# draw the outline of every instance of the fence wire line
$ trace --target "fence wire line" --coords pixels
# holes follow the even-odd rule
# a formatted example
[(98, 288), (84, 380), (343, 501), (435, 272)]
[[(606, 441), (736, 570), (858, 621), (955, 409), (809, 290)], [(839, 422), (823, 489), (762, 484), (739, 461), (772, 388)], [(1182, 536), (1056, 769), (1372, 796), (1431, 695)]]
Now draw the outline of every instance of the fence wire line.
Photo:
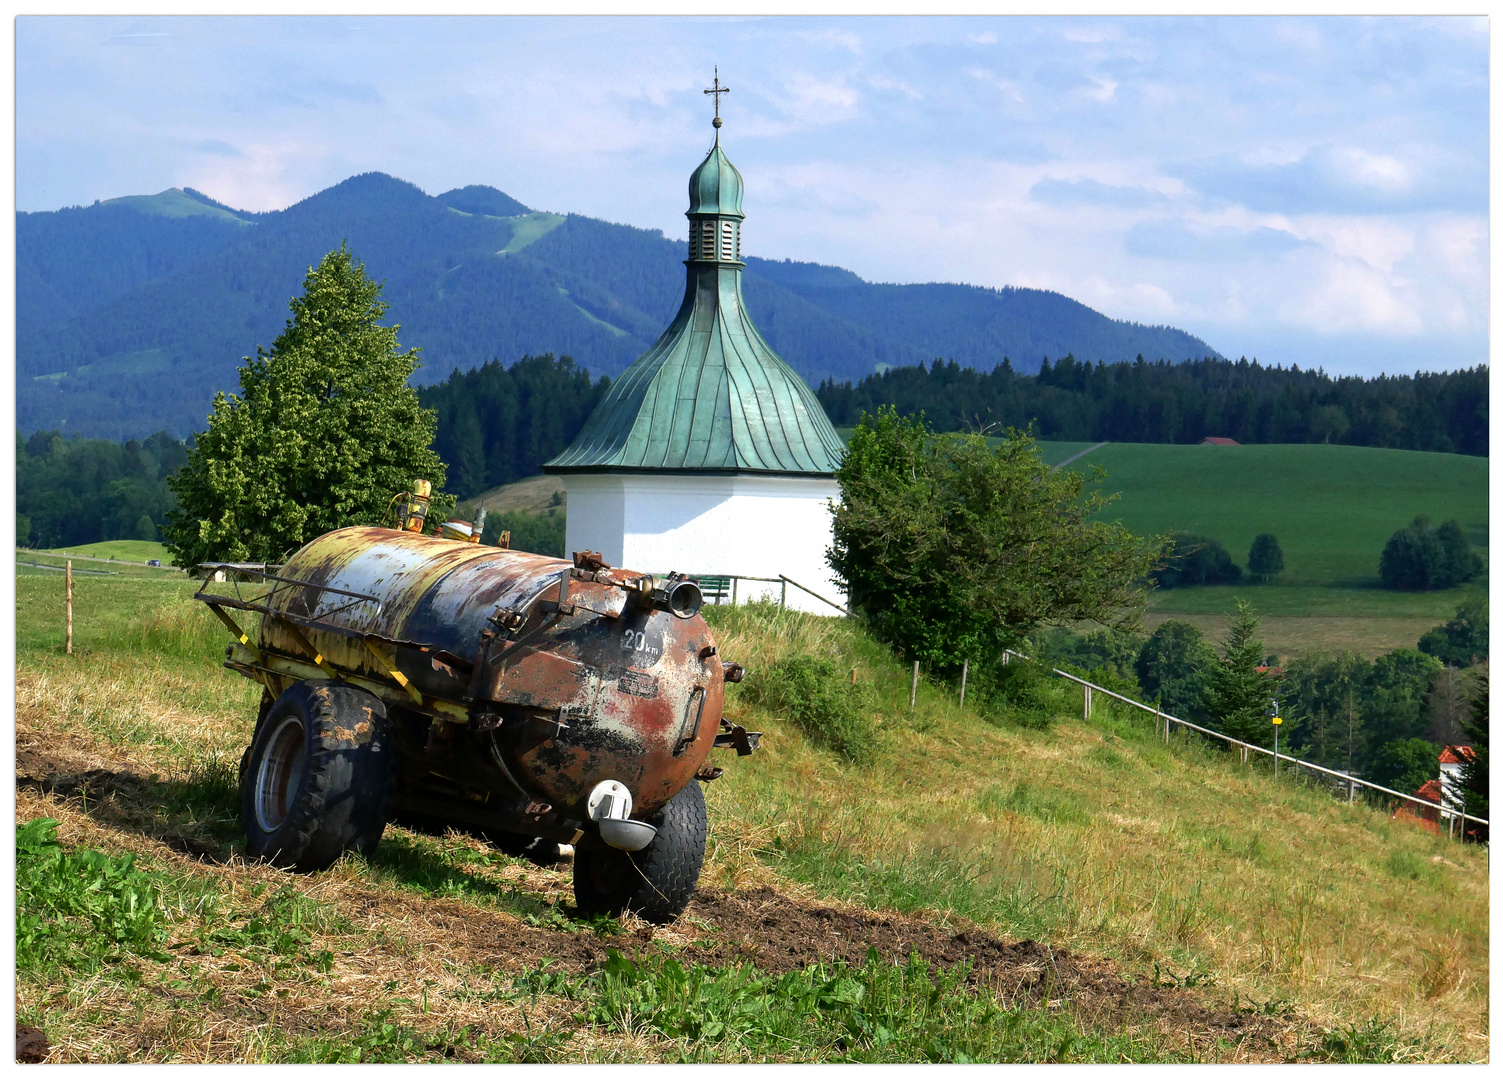
[[(1475, 817), (1460, 810), (1396, 791), (1371, 782), (1252, 744), (1173, 716), (1155, 707), (1146, 705), (1065, 671), (1050, 667), (1052, 673), (1154, 715), (1168, 722), (1176, 723), (1233, 745), (1274, 757), (1281, 761), (1334, 777), (1343, 782), (1375, 790), (1429, 808), (1435, 808), (1453, 816), (1485, 826), (1489, 825), (1488, 820)], [(1010, 649), (1003, 652), (1033, 663), (1032, 658)]]

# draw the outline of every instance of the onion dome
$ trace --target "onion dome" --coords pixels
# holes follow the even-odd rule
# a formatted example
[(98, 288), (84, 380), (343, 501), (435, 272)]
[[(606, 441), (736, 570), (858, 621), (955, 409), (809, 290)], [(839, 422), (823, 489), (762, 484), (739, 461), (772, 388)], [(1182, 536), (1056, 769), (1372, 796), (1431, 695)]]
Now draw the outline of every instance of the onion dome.
[(720, 146), (718, 139), (705, 159), (691, 175), (689, 182), (690, 205), (687, 213), (691, 216), (706, 214), (742, 217), (743, 180)]
[(729, 473), (829, 477), (836, 471), (844, 446), (810, 387), (782, 360), (759, 333), (746, 310), (741, 285), (742, 178), (721, 149), (717, 141), (690, 179), (690, 235), (685, 294), (677, 315), (655, 344), (615, 381), (571, 446), (544, 466), (548, 473), (623, 472)]

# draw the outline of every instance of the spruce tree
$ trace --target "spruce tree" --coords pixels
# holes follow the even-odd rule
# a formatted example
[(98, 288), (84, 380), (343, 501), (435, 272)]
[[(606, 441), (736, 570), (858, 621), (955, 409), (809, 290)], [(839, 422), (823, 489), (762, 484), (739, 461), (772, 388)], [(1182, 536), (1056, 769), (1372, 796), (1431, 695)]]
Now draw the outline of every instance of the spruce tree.
[(1284, 557), (1276, 536), (1269, 533), (1263, 533), (1254, 538), (1248, 556), (1248, 567), (1249, 573), (1265, 581), (1283, 572), (1284, 568)]
[(1238, 599), (1236, 611), (1230, 616), (1229, 630), (1217, 663), (1210, 668), (1203, 704), (1215, 727), (1234, 738), (1260, 745), (1271, 745), (1272, 729), (1266, 711), (1270, 706), (1277, 684), (1273, 677), (1257, 670), (1264, 656), (1263, 643), (1255, 637), (1260, 621), (1246, 601)]
[[(239, 373), (240, 396), (217, 393), (206, 431), (200, 434), (184, 468), (169, 481), (179, 503), (164, 531), (176, 565), (187, 567), (206, 561), (278, 561), (318, 535), (346, 525), (380, 523), (393, 496), (425, 478), (438, 490), (444, 484), (446, 467), (431, 447), (436, 421), (406, 382), (418, 365), (416, 350), (401, 351), (396, 327), (379, 323), (388, 307), (380, 298), (380, 290), (343, 244), (307, 273), (303, 294), (290, 302), (292, 317), (269, 351), (258, 347), (256, 358), (246, 357)], [(452, 499), (437, 495), (436, 507), (452, 506)]]

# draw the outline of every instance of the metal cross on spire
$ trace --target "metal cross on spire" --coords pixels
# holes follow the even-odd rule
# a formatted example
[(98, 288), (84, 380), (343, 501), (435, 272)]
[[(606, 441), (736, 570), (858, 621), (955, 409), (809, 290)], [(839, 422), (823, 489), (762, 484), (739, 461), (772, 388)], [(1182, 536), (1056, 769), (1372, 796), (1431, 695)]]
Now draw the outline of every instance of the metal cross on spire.
[(722, 121), (719, 115), (719, 95), (730, 92), (729, 86), (721, 86), (718, 79), (718, 64), (715, 68), (714, 82), (711, 88), (705, 88), (704, 93), (708, 95), (713, 95), (715, 106), (715, 114), (712, 126), (717, 129), (717, 140), (718, 138), (718, 130), (722, 125)]

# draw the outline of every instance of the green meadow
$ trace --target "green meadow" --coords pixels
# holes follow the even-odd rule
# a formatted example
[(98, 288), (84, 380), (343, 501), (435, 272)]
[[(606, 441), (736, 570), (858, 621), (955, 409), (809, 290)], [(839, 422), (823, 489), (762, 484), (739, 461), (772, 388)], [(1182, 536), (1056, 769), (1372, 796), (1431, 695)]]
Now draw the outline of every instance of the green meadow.
[(66, 556), (78, 556), (126, 561), (145, 562), (151, 559), (159, 559), (165, 564), (170, 557), (165, 545), (156, 541), (134, 540), (111, 540), (65, 548), (48, 549), (51, 554)]
[(1067, 466), (1082, 471), (1099, 464), (1107, 473), (1101, 490), (1121, 496), (1104, 514), (1143, 534), (1182, 530), (1219, 539), (1243, 568), (1253, 538), (1264, 531), (1277, 535), (1285, 557), (1285, 571), (1275, 582), (1165, 590), (1153, 596), (1151, 611), (1220, 614), (1231, 608), (1234, 595), (1249, 598), (1264, 615), (1444, 620), (1471, 591), (1486, 593), (1485, 577), (1464, 587), (1427, 593), (1400, 593), (1380, 588), (1378, 558), (1390, 534), (1420, 514), (1437, 523), (1456, 517), (1485, 557), (1488, 538), (1488, 460), (1460, 455), (1332, 445), (1257, 445), (1226, 447), (1108, 443)]

